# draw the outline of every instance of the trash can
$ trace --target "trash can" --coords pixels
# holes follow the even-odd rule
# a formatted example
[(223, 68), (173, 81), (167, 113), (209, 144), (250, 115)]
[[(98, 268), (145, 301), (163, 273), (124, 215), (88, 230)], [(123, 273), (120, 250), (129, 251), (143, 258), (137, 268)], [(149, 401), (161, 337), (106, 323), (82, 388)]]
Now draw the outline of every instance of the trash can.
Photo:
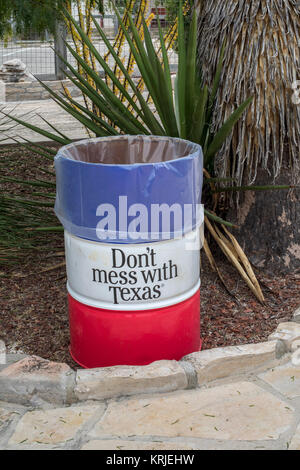
[(203, 163), (202, 151), (199, 145), (176, 138), (152, 136), (113, 136), (80, 141), (61, 148), (55, 158), (57, 189), (55, 211), (65, 230), (65, 242), (70, 331), (70, 351), (73, 358), (80, 365), (88, 368), (123, 364), (130, 365), (144, 365), (160, 359), (179, 359), (183, 356), (200, 349), (200, 267), (199, 232), (203, 222), (203, 209), (201, 205)]

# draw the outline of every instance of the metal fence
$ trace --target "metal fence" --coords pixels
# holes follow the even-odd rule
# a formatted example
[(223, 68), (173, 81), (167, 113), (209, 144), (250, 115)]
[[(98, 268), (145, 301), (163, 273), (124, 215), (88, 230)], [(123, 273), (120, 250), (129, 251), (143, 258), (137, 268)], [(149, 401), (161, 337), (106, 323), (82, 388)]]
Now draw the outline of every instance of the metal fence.
[[(32, 33), (29, 38), (25, 39), (20, 36), (7, 41), (0, 41), (0, 65), (12, 59), (18, 59), (26, 65), (26, 71), (44, 80), (53, 80), (62, 78), (59, 69), (60, 64), (57, 62), (56, 55), (54, 51), (56, 49), (72, 63), (75, 64), (75, 60), (67, 50), (62, 40), (62, 34), (58, 34), (59, 40), (55, 41), (53, 37), (49, 36), (42, 40)], [(104, 18), (104, 30), (109, 37), (114, 38), (114, 23), (112, 18), (109, 16)], [(100, 53), (104, 54), (106, 50), (103, 43), (96, 36), (94, 39)], [(68, 39), (71, 45), (73, 44), (71, 39)]]
[[(26, 66), (26, 71), (31, 73), (39, 78), (43, 80), (54, 80), (64, 78), (60, 70), (62, 63), (58, 60), (54, 51), (55, 49), (69, 61), (72, 65), (76, 65), (76, 60), (66, 48), (62, 38), (62, 34), (58, 34), (59, 40), (55, 42), (54, 38), (48, 37), (44, 40), (34, 37), (27, 39), (16, 37), (6, 43), (0, 40), (0, 66), (7, 61), (14, 59), (20, 59)], [(115, 37), (118, 27), (114, 17), (111, 15), (104, 16), (103, 29), (112, 41)], [(106, 55), (107, 49), (104, 43), (94, 31), (93, 38), (93, 43), (102, 56)], [(177, 59), (177, 55), (174, 51), (170, 51), (170, 59), (171, 69), (176, 69)], [(150, 29), (153, 36), (157, 36), (157, 30), (155, 26)], [(129, 47), (124, 45), (125, 57), (129, 55)], [(73, 46), (72, 38), (67, 38), (68, 42)]]
[(23, 40), (15, 39), (5, 43), (0, 41), (0, 64), (2, 64), (13, 59), (20, 59), (27, 67), (27, 71), (42, 78), (55, 79), (56, 75), (55, 70), (55, 55), (52, 49), (54, 46), (54, 40), (43, 41), (35, 40)]

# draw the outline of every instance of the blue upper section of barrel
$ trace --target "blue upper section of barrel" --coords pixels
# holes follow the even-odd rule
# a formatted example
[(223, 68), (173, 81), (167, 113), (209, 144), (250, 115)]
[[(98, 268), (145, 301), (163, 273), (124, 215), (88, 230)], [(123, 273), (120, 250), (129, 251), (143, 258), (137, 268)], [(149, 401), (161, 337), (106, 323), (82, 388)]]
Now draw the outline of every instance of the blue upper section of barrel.
[(195, 229), (199, 223), (199, 207), (201, 200), (203, 173), (203, 159), (202, 150), (199, 145), (177, 138), (150, 136), (114, 136), (80, 141), (61, 148), (55, 158), (55, 164), (57, 180), (57, 192), (55, 210), (57, 216), (67, 231), (76, 236), (90, 240), (120, 243), (137, 243), (171, 239)]

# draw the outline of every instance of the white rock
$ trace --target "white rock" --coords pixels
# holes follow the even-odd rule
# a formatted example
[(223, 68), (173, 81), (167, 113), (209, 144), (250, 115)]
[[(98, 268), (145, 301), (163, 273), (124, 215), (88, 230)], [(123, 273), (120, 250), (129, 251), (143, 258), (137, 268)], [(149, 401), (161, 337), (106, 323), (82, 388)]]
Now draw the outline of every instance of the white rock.
[(299, 424), (295, 434), (294, 435), (290, 444), (289, 449), (292, 450), (300, 450), (300, 424)]
[(25, 71), (26, 67), (26, 63), (25, 65), (20, 59), (13, 59), (3, 63), (2, 68), (4, 67), (5, 68), (9, 70), (10, 69), (15, 69), (19, 71)]
[(6, 367), (0, 371), (0, 400), (23, 404), (27, 404), (40, 405), (44, 403), (69, 403), (73, 397), (73, 389), (75, 380), (75, 372), (66, 364), (55, 363), (35, 356), (29, 356)]
[(191, 444), (190, 446), (185, 443), (164, 442), (150, 441), (141, 441), (119, 440), (120, 439), (113, 440), (104, 440), (92, 440), (82, 446), (81, 450), (114, 450), (118, 451), (137, 450), (196, 450), (197, 446)]
[(4, 341), (0, 340), (0, 365), (6, 364), (6, 347)]
[(259, 375), (260, 378), (266, 382), (283, 395), (291, 399), (296, 398), (300, 398), (300, 364), (296, 365), (291, 364), (287, 364), (282, 366), (271, 369)]
[(77, 406), (44, 410), (36, 410), (27, 412), (18, 423), (14, 432), (8, 443), (14, 446), (27, 444), (43, 445), (64, 443), (75, 437), (77, 432), (81, 430), (84, 425), (97, 413), (101, 415), (104, 411), (104, 407), (101, 403), (100, 405), (87, 405), (79, 407)]
[(255, 344), (250, 344), (239, 346), (232, 346), (201, 351), (185, 356), (182, 360), (190, 362), (196, 371), (199, 385), (201, 385), (215, 380), (233, 375), (238, 375), (244, 373), (251, 372), (257, 369), (273, 364), (278, 356), (278, 346), (277, 341), (272, 341), (268, 342)]
[(270, 341), (271, 340), (279, 340), (283, 341), (288, 351), (292, 351), (292, 345), (296, 340), (300, 340), (300, 324), (295, 322), (286, 322), (284, 323), (279, 324), (275, 332), (269, 336)]
[(165, 361), (158, 361), (146, 366), (120, 366), (80, 370), (77, 371), (76, 378), (75, 395), (80, 400), (92, 399), (97, 400), (126, 395), (131, 395), (141, 393), (166, 392), (187, 388), (187, 378), (184, 370), (177, 361)]
[(297, 323), (300, 323), (300, 305), (295, 311), (293, 317), (293, 321)]

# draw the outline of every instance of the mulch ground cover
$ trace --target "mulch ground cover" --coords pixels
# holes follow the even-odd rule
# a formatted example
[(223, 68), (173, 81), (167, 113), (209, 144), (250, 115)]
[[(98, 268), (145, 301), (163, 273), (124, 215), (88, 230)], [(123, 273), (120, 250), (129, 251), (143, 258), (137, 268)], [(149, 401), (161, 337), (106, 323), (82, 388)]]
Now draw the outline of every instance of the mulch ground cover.
[[(26, 253), (14, 264), (2, 264), (0, 271), (0, 339), (4, 339), (9, 351), (18, 351), (55, 361), (68, 363), (73, 368), (79, 367), (69, 356), (69, 332), (66, 287), (66, 275), (64, 263), (64, 252), (63, 234), (50, 234), (46, 235), (44, 250)], [(264, 306), (258, 302), (236, 272), (220, 254), (216, 253), (217, 262), (223, 274), (226, 283), (233, 295), (229, 294), (221, 284), (216, 273), (212, 271), (204, 255), (202, 257), (201, 292), (201, 335), (203, 339), (203, 349), (265, 341), (279, 323), (290, 320), (294, 311), (300, 304), (300, 274), (281, 275), (276, 273), (272, 276), (261, 271), (256, 272), (266, 299)], [(31, 152), (15, 147), (9, 147), (3, 150), (6, 162), (8, 157), (11, 165), (2, 165), (0, 173), (23, 177), (30, 179), (38, 174), (40, 166), (45, 166), (45, 161), (32, 156)], [(2, 189), (26, 194), (26, 190), (19, 185), (2, 185)]]

